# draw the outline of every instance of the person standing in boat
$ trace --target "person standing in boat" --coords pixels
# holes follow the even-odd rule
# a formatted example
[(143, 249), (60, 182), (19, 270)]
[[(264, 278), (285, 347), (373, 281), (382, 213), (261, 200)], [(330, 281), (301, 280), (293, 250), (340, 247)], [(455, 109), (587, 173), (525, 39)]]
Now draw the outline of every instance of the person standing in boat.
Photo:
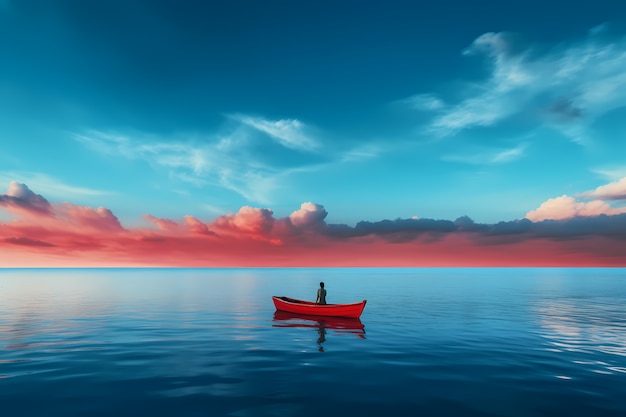
[(324, 305), (327, 304), (326, 301), (326, 295), (327, 293), (324, 287), (324, 282), (320, 282), (320, 287), (317, 291), (317, 295), (316, 304)]

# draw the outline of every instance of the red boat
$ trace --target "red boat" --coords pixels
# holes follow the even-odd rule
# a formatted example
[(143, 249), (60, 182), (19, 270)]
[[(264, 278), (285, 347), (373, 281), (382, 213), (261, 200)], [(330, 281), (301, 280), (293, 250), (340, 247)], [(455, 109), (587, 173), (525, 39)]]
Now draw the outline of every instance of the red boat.
[(298, 328), (327, 328), (339, 332), (343, 332), (359, 334), (364, 334), (364, 325), (359, 318), (333, 317), (298, 314), (281, 311), (275, 311), (273, 318), (273, 327)]
[(295, 299), (283, 296), (273, 296), (272, 298), (277, 311), (282, 311), (291, 313), (320, 316), (333, 317), (360, 318), (367, 301), (366, 299), (358, 303), (348, 304), (330, 304), (320, 305), (313, 302)]

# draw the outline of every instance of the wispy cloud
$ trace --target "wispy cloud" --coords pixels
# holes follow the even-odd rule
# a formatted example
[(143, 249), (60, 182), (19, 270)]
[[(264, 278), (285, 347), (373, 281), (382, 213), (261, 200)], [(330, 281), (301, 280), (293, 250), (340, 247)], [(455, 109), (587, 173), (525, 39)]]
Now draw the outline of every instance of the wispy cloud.
[(227, 136), (215, 138), (207, 138), (203, 141), (166, 141), (148, 137), (133, 138), (96, 131), (92, 131), (86, 134), (72, 135), (79, 141), (101, 153), (121, 155), (129, 159), (140, 159), (146, 161), (155, 167), (167, 169), (172, 177), (197, 187), (213, 186), (228, 189), (254, 202), (267, 203), (271, 194), (277, 187), (276, 170), (250, 158), (245, 150), (248, 145), (248, 138), (239, 132)]
[(528, 145), (524, 143), (515, 147), (504, 149), (485, 149), (478, 151), (443, 155), (442, 160), (452, 162), (457, 162), (480, 165), (493, 164), (502, 164), (514, 161), (524, 156), (524, 153)]
[(497, 153), (493, 156), (492, 161), (494, 163), (506, 163), (518, 159), (524, 155), (524, 152), (527, 146), (525, 143), (516, 147), (509, 149), (504, 150)]
[(489, 73), (484, 82), (468, 84), (464, 96), (456, 102), (447, 99), (449, 104), (432, 94), (420, 94), (405, 99), (406, 105), (423, 110), (428, 109), (437, 111), (430, 123), (430, 131), (439, 136), (450, 136), (467, 129), (493, 126), (516, 115), (523, 115), (533, 120), (531, 124), (536, 127), (537, 122), (559, 131), (575, 142), (582, 144), (588, 143), (591, 139), (588, 132), (590, 125), (601, 116), (623, 105), (626, 100), (626, 37), (610, 38), (603, 29), (592, 30), (585, 39), (573, 43), (557, 45), (551, 48), (539, 45), (523, 48), (513, 35), (508, 33), (486, 33), (477, 38), (463, 53), (464, 55), (485, 57), (489, 65)]
[(18, 237), (20, 238), (13, 237), (9, 237), (4, 239), (5, 242), (16, 245), (29, 246), (52, 247), (55, 245), (49, 243), (31, 239), (24, 237)]
[[(308, 174), (325, 168), (330, 165), (374, 158), (381, 152), (377, 146), (360, 143), (353, 147), (338, 148), (338, 144), (329, 140), (325, 142), (310, 135), (314, 129), (295, 119), (272, 121), (257, 117), (236, 115), (229, 118), (236, 124), (199, 138), (197, 134), (193, 139), (163, 138), (140, 134), (124, 135), (99, 131), (70, 134), (77, 141), (103, 155), (120, 155), (126, 158), (146, 161), (154, 167), (168, 170), (170, 177), (197, 187), (219, 187), (235, 192), (251, 202), (270, 205), (274, 193), (282, 187), (285, 179), (295, 174)], [(262, 135), (270, 137), (272, 141), (259, 141)]]
[(435, 111), (444, 109), (446, 105), (443, 100), (433, 94), (417, 94), (407, 98), (399, 100), (398, 103), (403, 104), (413, 109), (423, 111)]
[(96, 131), (91, 131), (84, 134), (80, 134), (73, 132), (68, 132), (74, 140), (100, 153), (107, 154), (121, 154), (129, 158), (134, 157), (129, 139), (123, 136), (112, 134), (106, 134)]
[(337, 162), (345, 163), (344, 162), (360, 161), (364, 160), (373, 159), (379, 156), (383, 153), (383, 149), (378, 145), (374, 144), (368, 144), (364, 145), (361, 145), (343, 152)]
[(0, 173), (0, 184), (15, 181), (28, 184), (37, 189), (45, 189), (50, 197), (61, 200), (66, 199), (73, 199), (79, 197), (89, 197), (114, 194), (109, 191), (77, 186), (68, 184), (48, 175), (35, 172), (16, 172), (6, 171)]
[(291, 149), (310, 152), (320, 149), (320, 143), (306, 132), (311, 129), (300, 121), (296, 119), (282, 119), (274, 121), (261, 118), (241, 115), (233, 115), (232, 117), (242, 123), (268, 135), (273, 139), (282, 145)]
[(615, 181), (620, 179), (626, 176), (626, 166), (620, 167), (602, 168), (593, 170), (593, 172), (599, 175), (608, 180)]

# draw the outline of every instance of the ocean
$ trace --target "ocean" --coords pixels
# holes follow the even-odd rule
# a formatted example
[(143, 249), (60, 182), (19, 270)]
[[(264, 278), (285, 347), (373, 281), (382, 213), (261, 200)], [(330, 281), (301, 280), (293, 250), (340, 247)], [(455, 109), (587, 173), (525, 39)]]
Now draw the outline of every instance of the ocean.
[[(626, 269), (616, 268), (275, 268), (255, 269), (0, 269), (0, 403), (3, 416), (343, 416), (348, 415), (375, 416), (626, 416)], [(302, 316), (276, 314), (270, 296), (275, 295), (314, 300), (320, 281), (325, 281), (329, 304), (368, 301), (360, 320), (312, 319)]]

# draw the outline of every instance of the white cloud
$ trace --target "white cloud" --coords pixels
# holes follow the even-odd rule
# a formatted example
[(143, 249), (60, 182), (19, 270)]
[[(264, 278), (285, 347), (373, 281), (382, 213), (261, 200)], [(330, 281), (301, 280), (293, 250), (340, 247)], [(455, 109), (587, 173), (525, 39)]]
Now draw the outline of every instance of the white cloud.
[(508, 163), (523, 157), (528, 144), (524, 143), (515, 147), (506, 149), (490, 149), (473, 152), (465, 152), (461, 154), (450, 154), (442, 156), (442, 160), (452, 162), (457, 162), (480, 165), (487, 164), (499, 164)]
[(342, 154), (338, 162), (346, 162), (357, 161), (375, 158), (381, 154), (381, 150), (377, 145), (367, 144), (350, 149)]
[(480, 36), (467, 48), (463, 52), (464, 55), (472, 55), (478, 53), (482, 53), (498, 58), (509, 53), (510, 45), (510, 41), (507, 39), (510, 35), (506, 33), (497, 33), (489, 32)]
[(605, 201), (611, 201), (626, 200), (626, 176), (619, 180), (599, 187), (594, 190), (588, 191), (580, 194), (579, 197), (586, 199), (593, 199), (590, 201), (578, 201), (576, 198), (565, 195), (558, 197), (549, 199), (543, 203), (535, 210), (528, 212), (525, 217), (532, 221), (540, 221), (549, 219), (556, 220), (570, 219), (576, 217), (583, 217), (603, 215), (614, 215), (626, 213), (626, 207), (613, 207)]
[(154, 143), (150, 144), (140, 144), (135, 146), (133, 153), (145, 159), (151, 159), (160, 165), (172, 168), (184, 168), (195, 174), (200, 175), (211, 170), (217, 163), (216, 159), (209, 149), (181, 143)]
[(581, 194), (581, 196), (588, 198), (596, 198), (602, 200), (626, 200), (626, 177), (624, 177), (619, 180), (602, 186), (597, 187), (595, 190), (588, 191)]
[(301, 208), (293, 212), (289, 217), (292, 224), (297, 227), (304, 227), (322, 223), (328, 213), (327, 212), (322, 205), (317, 204), (310, 202), (306, 202), (301, 204)]
[(399, 102), (408, 106), (416, 110), (425, 111), (435, 111), (443, 109), (446, 105), (441, 99), (432, 94), (417, 94), (401, 100)]
[(273, 121), (257, 117), (243, 116), (239, 115), (233, 117), (242, 123), (268, 135), (283, 146), (291, 149), (305, 151), (316, 151), (320, 146), (319, 142), (307, 134), (308, 127), (303, 123), (296, 119), (284, 119)]
[(428, 101), (435, 96), (428, 94), (421, 94), (405, 100), (408, 106), (426, 108), (430, 103), (442, 113), (434, 117), (430, 125), (431, 130), (439, 136), (448, 136), (469, 128), (492, 126), (514, 115), (523, 114), (536, 118), (533, 125), (542, 124), (558, 130), (573, 141), (584, 144), (589, 141), (589, 126), (601, 116), (615, 109), (626, 105), (626, 37), (610, 40), (601, 32), (595, 31), (582, 41), (558, 46), (551, 49), (527, 48), (520, 51), (511, 35), (504, 33), (487, 33), (479, 37), (465, 50), (463, 54), (485, 56), (489, 64), (489, 76), (482, 82), (471, 86), (460, 101), (443, 107), (439, 101)]
[(489, 126), (493, 125), (504, 117), (511, 115), (514, 109), (507, 103), (498, 102), (494, 94), (490, 94), (479, 97), (466, 100), (439, 117), (433, 122), (431, 127), (435, 133), (443, 136), (456, 133), (461, 130), (472, 127), (479, 126)]
[(209, 204), (203, 204), (202, 207), (203, 208), (208, 212), (212, 214), (221, 214), (229, 211), (224, 208)]
[(593, 170), (593, 172), (600, 175), (605, 178), (609, 180), (614, 181), (618, 180), (626, 176), (626, 167), (621, 167), (617, 168), (613, 168), (599, 169)]
[(129, 158), (134, 156), (131, 147), (130, 149), (129, 139), (122, 136), (110, 134), (106, 134), (96, 131), (91, 131), (84, 135), (83, 135), (72, 132), (68, 132), (73, 138), (75, 140), (90, 148), (104, 154), (121, 154)]
[(76, 139), (97, 151), (109, 154), (118, 154), (130, 159), (142, 159), (155, 166), (168, 169), (170, 176), (197, 187), (214, 186), (228, 189), (254, 202), (266, 204), (270, 203), (269, 195), (278, 187), (275, 170), (250, 159), (241, 151), (247, 146), (245, 137), (234, 134), (228, 137), (224, 137), (212, 142), (199, 143), (169, 142), (159, 141), (152, 138), (141, 140), (96, 131), (92, 131), (87, 135), (73, 135)]
[[(322, 143), (308, 134), (312, 129), (296, 119), (288, 119), (273, 121), (241, 115), (229, 117), (237, 123), (234, 129), (230, 126), (218, 133), (191, 140), (186, 139), (162, 138), (140, 134), (129, 136), (97, 131), (90, 131), (84, 134), (70, 133), (75, 140), (98, 152), (109, 155), (120, 155), (132, 160), (144, 160), (154, 167), (167, 169), (170, 177), (197, 187), (213, 186), (230, 190), (255, 203), (272, 204), (272, 195), (296, 174), (309, 174), (326, 168), (330, 165), (372, 158), (378, 156), (379, 150), (376, 146), (360, 144), (356, 147), (338, 150), (334, 143), (329, 141), (326, 145), (328, 152), (321, 153)], [(286, 149), (282, 150), (287, 157), (277, 158), (270, 154), (259, 151), (258, 132), (263, 132)]]
[(501, 151), (497, 153), (492, 157), (491, 162), (496, 163), (505, 163), (513, 161), (518, 159), (523, 156), (526, 147), (525, 143), (514, 148), (509, 149)]
[(219, 181), (222, 186), (239, 194), (248, 200), (264, 204), (271, 204), (271, 196), (279, 187), (279, 182), (276, 173), (249, 170), (244, 172), (239, 172), (228, 168), (222, 167), (218, 173)]
[(540, 205), (540, 207), (527, 213), (525, 217), (534, 222), (546, 220), (561, 220), (570, 219), (576, 217), (586, 217), (602, 215), (614, 215), (626, 213), (626, 208), (614, 208), (604, 202), (599, 200), (595, 200), (588, 202), (578, 202), (575, 198), (565, 195), (555, 198), (549, 199)]
[(50, 198), (58, 200), (73, 200), (80, 197), (84, 197), (106, 195), (112, 194), (112, 192), (108, 191), (70, 185), (48, 175), (34, 172), (0, 172), (0, 184), (6, 184), (12, 181), (28, 184), (32, 189), (45, 191), (46, 195)]

